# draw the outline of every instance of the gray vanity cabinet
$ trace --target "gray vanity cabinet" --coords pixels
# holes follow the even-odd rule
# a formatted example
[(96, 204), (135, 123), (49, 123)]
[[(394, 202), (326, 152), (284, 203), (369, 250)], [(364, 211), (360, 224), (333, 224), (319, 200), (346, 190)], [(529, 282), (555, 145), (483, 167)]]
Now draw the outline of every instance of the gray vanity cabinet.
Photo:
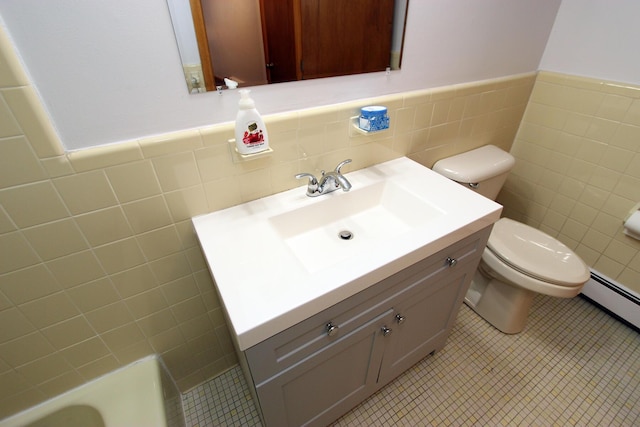
[(484, 248), (490, 231), (488, 227), (412, 265), (353, 296), (258, 344), (239, 354), (249, 382), (253, 387), (266, 426), (326, 425), (352, 408), (427, 355), (442, 348), (452, 327)]

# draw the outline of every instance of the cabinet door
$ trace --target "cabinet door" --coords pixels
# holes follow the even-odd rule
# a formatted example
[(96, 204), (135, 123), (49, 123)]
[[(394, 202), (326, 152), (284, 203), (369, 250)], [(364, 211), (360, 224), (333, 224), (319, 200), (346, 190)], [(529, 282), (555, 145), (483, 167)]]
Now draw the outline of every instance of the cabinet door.
[(383, 352), (385, 338), (381, 329), (394, 319), (390, 309), (370, 321), (279, 374), (260, 384), (256, 388), (266, 427), (274, 426), (325, 425), (335, 419), (367, 397), (375, 387)]
[(445, 344), (449, 331), (455, 320), (471, 277), (471, 270), (467, 268), (447, 275), (434, 282), (428, 283), (416, 293), (394, 304), (395, 316), (394, 320), (389, 328), (392, 329), (385, 352), (379, 380), (380, 386), (385, 384), (412, 366), (433, 351), (440, 350)]

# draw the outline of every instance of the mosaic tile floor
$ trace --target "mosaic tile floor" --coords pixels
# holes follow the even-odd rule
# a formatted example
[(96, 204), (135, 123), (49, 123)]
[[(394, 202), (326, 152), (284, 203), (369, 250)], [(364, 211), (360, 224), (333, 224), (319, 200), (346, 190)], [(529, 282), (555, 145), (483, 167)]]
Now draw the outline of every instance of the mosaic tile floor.
[[(531, 426), (629, 426), (640, 425), (640, 334), (581, 298), (568, 300), (537, 296), (525, 332), (517, 335), (505, 335), (496, 330), (465, 306), (461, 310), (455, 327), (445, 348), (431, 357), (426, 358), (337, 421), (331, 426), (412, 426), (467, 425), (490, 426), (514, 425)], [(194, 389), (183, 397), (188, 427), (231, 426), (261, 426), (260, 421), (240, 369), (236, 368)]]

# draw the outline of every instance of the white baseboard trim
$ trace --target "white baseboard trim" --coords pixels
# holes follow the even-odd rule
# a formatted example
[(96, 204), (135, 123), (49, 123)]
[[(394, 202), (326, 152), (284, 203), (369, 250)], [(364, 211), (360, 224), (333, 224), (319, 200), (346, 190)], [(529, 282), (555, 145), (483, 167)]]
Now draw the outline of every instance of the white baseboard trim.
[(590, 279), (585, 285), (582, 290), (583, 295), (621, 319), (640, 330), (640, 295), (611, 279), (597, 272), (592, 270)]

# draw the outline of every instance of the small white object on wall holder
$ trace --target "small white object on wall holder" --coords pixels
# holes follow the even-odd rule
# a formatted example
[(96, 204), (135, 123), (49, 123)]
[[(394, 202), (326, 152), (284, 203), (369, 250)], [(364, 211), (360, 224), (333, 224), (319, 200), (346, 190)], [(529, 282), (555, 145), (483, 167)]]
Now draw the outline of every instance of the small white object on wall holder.
[(640, 203), (637, 203), (630, 211), (623, 222), (624, 226), (624, 234), (635, 239), (640, 240)]
[(274, 150), (270, 147), (267, 149), (257, 153), (245, 154), (240, 154), (237, 150), (234, 138), (228, 140), (229, 147), (231, 154), (233, 163), (237, 163), (247, 161), (268, 157), (274, 153)]

